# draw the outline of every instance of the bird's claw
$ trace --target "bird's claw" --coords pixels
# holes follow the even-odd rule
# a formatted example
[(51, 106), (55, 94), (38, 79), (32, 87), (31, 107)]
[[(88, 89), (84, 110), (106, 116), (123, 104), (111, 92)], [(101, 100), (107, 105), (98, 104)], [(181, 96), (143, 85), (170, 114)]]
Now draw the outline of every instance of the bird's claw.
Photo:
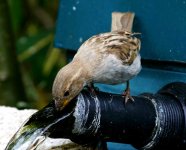
[(99, 88), (94, 86), (95, 85), (91, 84), (86, 86), (87, 88), (90, 92), (91, 93), (94, 95), (96, 95), (97, 92), (99, 92)]
[(126, 105), (128, 101), (131, 100), (133, 103), (134, 101), (134, 100), (132, 96), (130, 96), (130, 90), (128, 89), (126, 89), (124, 93), (121, 95), (124, 97), (124, 101)]

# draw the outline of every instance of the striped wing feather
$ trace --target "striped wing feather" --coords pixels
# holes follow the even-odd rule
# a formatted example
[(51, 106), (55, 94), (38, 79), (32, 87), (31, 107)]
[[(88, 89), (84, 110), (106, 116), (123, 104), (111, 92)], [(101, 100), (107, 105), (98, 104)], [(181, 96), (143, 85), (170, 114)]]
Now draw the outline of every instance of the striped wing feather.
[(140, 41), (138, 38), (134, 37), (135, 33), (132, 33), (124, 31), (112, 31), (114, 32), (105, 33), (93, 36), (82, 44), (74, 58), (74, 59), (78, 58), (82, 56), (87, 57), (93, 53), (97, 54), (96, 57), (99, 56), (101, 60), (104, 55), (112, 54), (114, 55), (122, 61), (124, 65), (125, 64), (130, 65), (136, 57), (138, 55), (140, 48)]

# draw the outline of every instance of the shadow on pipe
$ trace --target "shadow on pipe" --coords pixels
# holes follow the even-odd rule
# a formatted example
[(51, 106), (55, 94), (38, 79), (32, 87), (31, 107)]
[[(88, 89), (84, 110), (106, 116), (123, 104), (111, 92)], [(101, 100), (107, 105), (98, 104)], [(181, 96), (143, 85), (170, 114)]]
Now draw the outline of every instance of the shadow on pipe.
[[(31, 148), (41, 142), (45, 139), (40, 137), (63, 138), (68, 138), (79, 144), (88, 144), (95, 143), (99, 141), (106, 141), (124, 143), (128, 143), (139, 149), (166, 149), (170, 147), (173, 149), (177, 149), (181, 150), (186, 148), (186, 124), (185, 126), (186, 118), (186, 83), (177, 82), (166, 85), (155, 94), (145, 93), (138, 96), (133, 96), (135, 102), (128, 102), (125, 106), (123, 103), (123, 97), (120, 95), (102, 92), (98, 92), (96, 97), (90, 94), (88, 91), (84, 90), (76, 97), (72, 103), (61, 112), (56, 112), (53, 101), (44, 108), (33, 115), (16, 134), (9, 143), (6, 150), (14, 149), (29, 142), (30, 142), (27, 147)], [(41, 140), (35, 140), (37, 139), (43, 139)]]

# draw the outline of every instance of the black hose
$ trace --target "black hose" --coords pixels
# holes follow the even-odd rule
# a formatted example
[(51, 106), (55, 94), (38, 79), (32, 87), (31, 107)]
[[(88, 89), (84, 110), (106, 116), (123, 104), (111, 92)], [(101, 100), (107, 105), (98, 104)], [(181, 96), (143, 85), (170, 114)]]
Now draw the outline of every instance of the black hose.
[[(100, 140), (124, 143), (129, 143), (138, 149), (166, 149), (170, 147), (176, 149), (186, 149), (186, 129), (185, 125), (186, 117), (186, 83), (175, 82), (177, 83), (171, 83), (164, 87), (155, 94), (144, 93), (134, 98), (135, 102), (130, 101), (124, 106), (124, 98), (120, 95), (113, 94), (101, 92), (97, 92), (96, 96), (92, 95), (87, 91), (82, 91), (76, 99), (75, 105), (75, 109), (73, 115), (69, 118), (68, 125), (58, 126), (52, 133), (49, 137), (67, 137), (79, 144), (83, 144), (90, 143), (96, 140)], [(71, 129), (64, 131), (66, 129), (71, 125)]]

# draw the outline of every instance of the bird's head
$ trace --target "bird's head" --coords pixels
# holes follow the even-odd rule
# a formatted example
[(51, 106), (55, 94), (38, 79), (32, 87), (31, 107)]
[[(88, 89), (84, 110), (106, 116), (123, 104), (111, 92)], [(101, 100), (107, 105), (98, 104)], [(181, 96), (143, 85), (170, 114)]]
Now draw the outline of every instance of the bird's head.
[(85, 83), (85, 81), (83, 77), (82, 70), (83, 69), (76, 68), (69, 65), (63, 67), (58, 73), (54, 81), (52, 90), (53, 98), (55, 101), (55, 105), (57, 110), (61, 110), (66, 106), (68, 105), (71, 100), (76, 97), (83, 88)]

